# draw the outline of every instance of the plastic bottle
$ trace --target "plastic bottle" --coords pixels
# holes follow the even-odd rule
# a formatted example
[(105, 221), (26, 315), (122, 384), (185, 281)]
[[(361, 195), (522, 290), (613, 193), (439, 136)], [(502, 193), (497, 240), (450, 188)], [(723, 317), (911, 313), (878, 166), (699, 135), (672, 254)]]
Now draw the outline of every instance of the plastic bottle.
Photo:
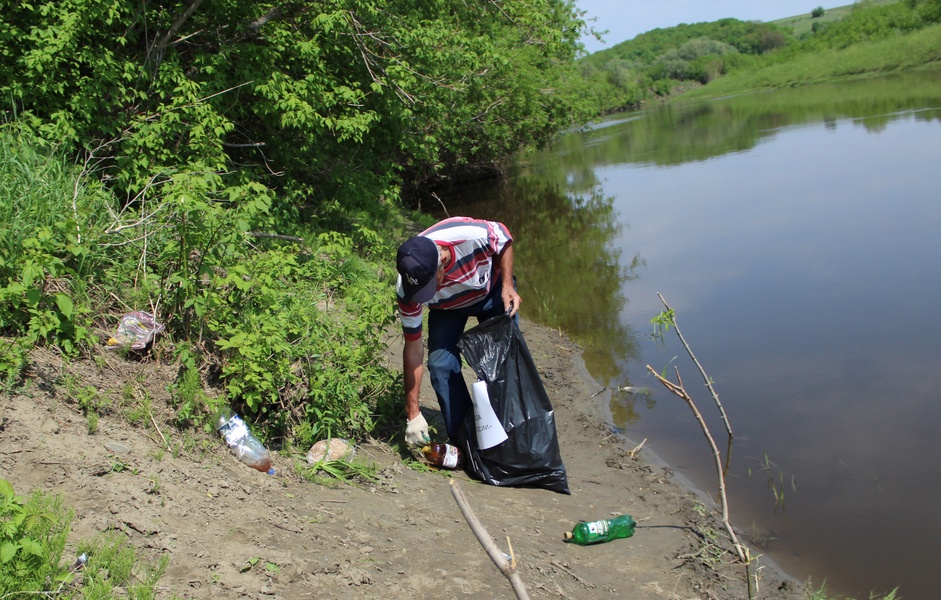
[(218, 414), (216, 421), (218, 431), (237, 458), (247, 465), (257, 470), (271, 474), (275, 472), (271, 465), (270, 453), (259, 440), (255, 438), (242, 419), (228, 407), (223, 407)]
[(589, 522), (579, 522), (572, 531), (564, 533), (564, 539), (569, 542), (584, 546), (592, 544), (605, 542), (619, 538), (627, 538), (633, 536), (636, 523), (630, 515), (621, 515), (612, 519)]
[(450, 444), (442, 443), (432, 443), (422, 447), (422, 453), (426, 460), (432, 465), (448, 469), (458, 469), (462, 468), (464, 463), (463, 456), (459, 448)]

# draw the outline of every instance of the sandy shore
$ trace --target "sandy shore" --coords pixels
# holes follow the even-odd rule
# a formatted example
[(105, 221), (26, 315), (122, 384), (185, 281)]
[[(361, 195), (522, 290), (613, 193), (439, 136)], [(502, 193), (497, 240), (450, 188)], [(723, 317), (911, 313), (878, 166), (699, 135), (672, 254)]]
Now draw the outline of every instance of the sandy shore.
[[(60, 494), (76, 512), (72, 538), (63, 560), (74, 561), (75, 544), (103, 532), (118, 532), (149, 561), (168, 554), (171, 564), (157, 591), (157, 598), (444, 598), (511, 598), (515, 594), (471, 533), (452, 495), (450, 481), (454, 481), (500, 549), (515, 556), (521, 578), (531, 598), (747, 599), (746, 579), (712, 506), (675, 479), (670, 469), (642, 450), (637, 455), (605, 425), (604, 394), (580, 367), (579, 348), (556, 331), (523, 321), (522, 330), (555, 410), (559, 441), (572, 495), (537, 489), (493, 487), (475, 482), (462, 473), (417, 469), (381, 439), (359, 444), (358, 457), (379, 465), (379, 481), (327, 486), (309, 483), (296, 473), (301, 456), (275, 456), (276, 476), (250, 470), (233, 458), (215, 436), (174, 429), (166, 389), (176, 374), (174, 367), (154, 362), (127, 362), (110, 353), (97, 362), (62, 364), (48, 352), (35, 352), (28, 385), (0, 403), (0, 476), (10, 481), (19, 495), (36, 488)], [(629, 513), (639, 522), (634, 537), (588, 547), (563, 543), (562, 534), (580, 520), (594, 520)], [(93, 435), (86, 418), (61, 385), (66, 372), (114, 401), (114, 409), (102, 416)], [(758, 558), (757, 598), (796, 599), (806, 597), (802, 585), (780, 574), (762, 558)], [(148, 392), (153, 419), (131, 424), (120, 399), (127, 384)], [(426, 377), (422, 409), (431, 422), (440, 418)], [(388, 357), (396, 369), (402, 343), (393, 336)]]

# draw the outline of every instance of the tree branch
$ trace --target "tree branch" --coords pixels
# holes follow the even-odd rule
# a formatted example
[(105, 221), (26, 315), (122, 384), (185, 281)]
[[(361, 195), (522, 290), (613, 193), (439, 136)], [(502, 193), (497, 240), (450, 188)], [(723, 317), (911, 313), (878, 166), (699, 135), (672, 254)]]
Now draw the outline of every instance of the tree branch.
[[(725, 425), (728, 434), (731, 438), (733, 435), (729, 420), (709, 377), (696, 357), (682, 334), (680, 329), (676, 321), (675, 312), (672, 321), (678, 337), (692, 360), (697, 367), (703, 378), (707, 387), (710, 391), (714, 400), (720, 411), (722, 419)], [(667, 304), (661, 293), (656, 293), (668, 311), (674, 310)]]
[(747, 548), (740, 544), (730, 522), (728, 504), (721, 458), (719, 451), (705, 421), (696, 406), (693, 400), (683, 386), (678, 368), (675, 368), (678, 383), (676, 384), (664, 378), (648, 364), (646, 368), (651, 373), (672, 393), (685, 401), (692, 411), (712, 449), (717, 471), (720, 501), (721, 499), (722, 522), (730, 538), (741, 561), (747, 565), (749, 561)]
[(269, 22), (277, 19), (284, 15), (280, 6), (274, 6), (269, 12), (255, 20), (249, 26), (249, 30), (256, 31), (260, 29)]
[(177, 18), (173, 24), (164, 35), (156, 44), (154, 49), (158, 54), (169, 45), (171, 40), (190, 16), (202, 4), (204, 0), (193, 0), (190, 4)]

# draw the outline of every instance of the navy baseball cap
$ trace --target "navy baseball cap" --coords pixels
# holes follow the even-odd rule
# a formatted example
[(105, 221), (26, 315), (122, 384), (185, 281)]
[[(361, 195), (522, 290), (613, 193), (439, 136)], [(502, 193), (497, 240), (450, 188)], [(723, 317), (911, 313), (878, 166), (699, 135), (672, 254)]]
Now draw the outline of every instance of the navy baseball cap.
[(404, 293), (404, 300), (409, 303), (423, 303), (432, 299), (437, 289), (436, 274), (438, 266), (439, 254), (437, 246), (431, 239), (420, 236), (415, 236), (405, 241), (398, 249), (397, 258), (397, 269), (400, 274)]

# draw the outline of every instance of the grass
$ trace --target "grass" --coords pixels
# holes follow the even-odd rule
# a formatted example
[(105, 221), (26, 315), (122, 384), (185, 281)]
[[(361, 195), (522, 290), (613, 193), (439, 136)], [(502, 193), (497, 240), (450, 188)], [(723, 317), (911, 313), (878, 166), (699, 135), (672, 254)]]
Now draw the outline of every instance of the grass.
[(156, 584), (166, 571), (169, 559), (165, 554), (154, 564), (141, 563), (135, 550), (122, 535), (112, 532), (77, 543), (77, 552), (82, 558), (71, 567), (72, 560), (64, 558), (64, 550), (75, 512), (66, 508), (60, 496), (53, 496), (37, 490), (27, 497), (17, 496), (9, 481), (0, 479), (0, 535), (0, 546), (3, 550), (0, 562), (0, 598), (54, 597), (59, 598), (109, 598), (122, 597), (139, 600), (152, 600), (156, 595)]
[[(849, 15), (855, 5), (851, 4), (827, 9), (822, 17), (812, 18), (810, 10), (802, 14), (769, 22), (774, 25), (791, 28), (795, 36), (799, 36), (810, 32), (815, 22), (824, 23), (834, 22), (842, 19)], [(876, 5), (893, 4), (899, 0), (867, 0), (867, 4)]]
[(905, 70), (941, 61), (941, 25), (934, 25), (908, 35), (895, 37), (875, 43), (855, 45), (845, 49), (824, 51), (799, 56), (785, 63), (771, 64), (758, 69), (732, 73), (707, 85), (684, 94), (683, 99), (724, 96), (747, 91), (787, 87), (830, 80), (845, 77)]

